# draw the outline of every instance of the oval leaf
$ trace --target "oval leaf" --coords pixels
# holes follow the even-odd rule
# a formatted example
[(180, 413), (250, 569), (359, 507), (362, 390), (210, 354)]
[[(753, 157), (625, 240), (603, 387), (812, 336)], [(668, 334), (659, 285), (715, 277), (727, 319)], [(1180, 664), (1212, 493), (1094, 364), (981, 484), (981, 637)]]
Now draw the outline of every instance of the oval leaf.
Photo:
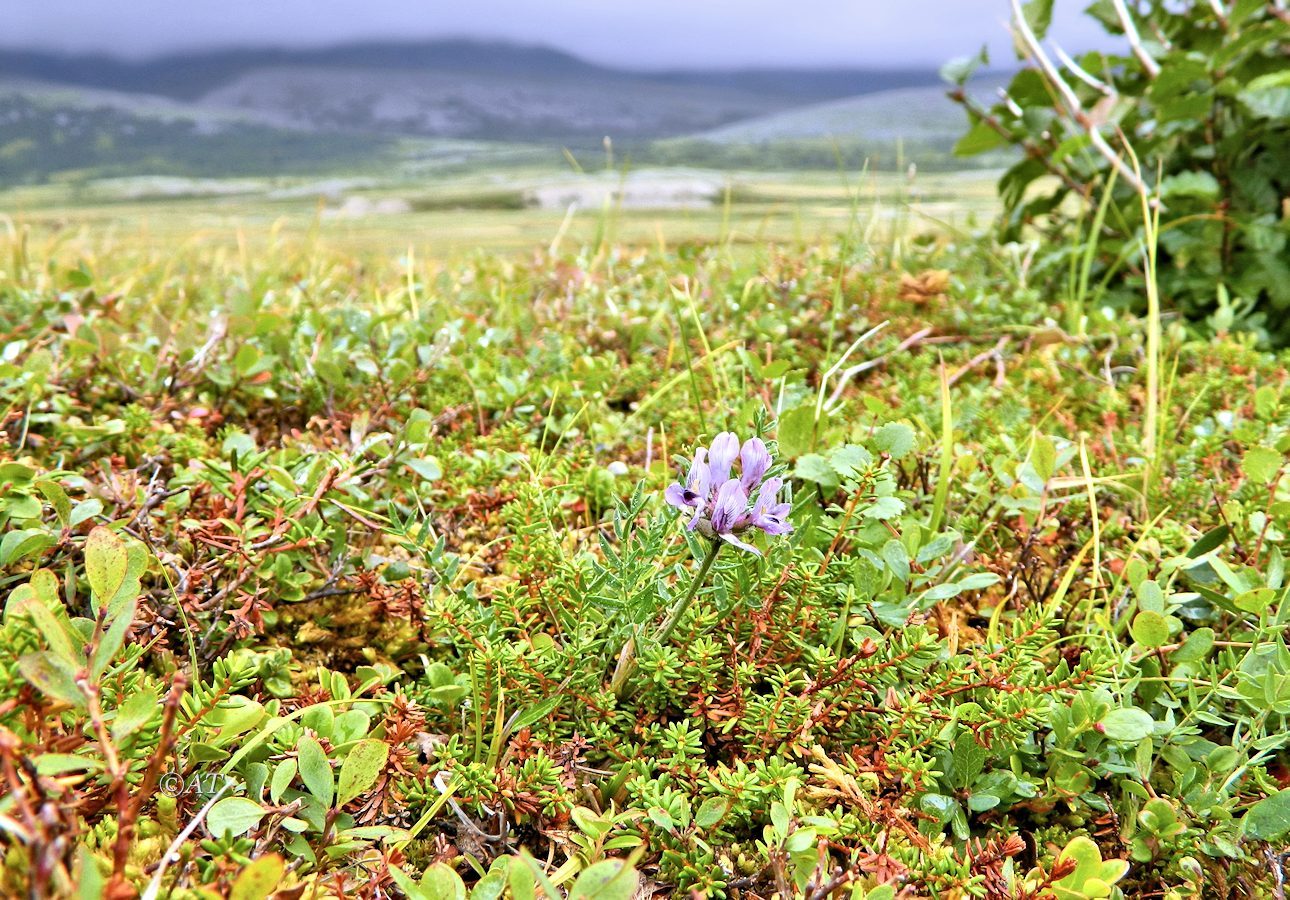
[(298, 745), (298, 763), (299, 773), (308, 791), (327, 807), (331, 807), (334, 794), (334, 781), (330, 765), (324, 751), (316, 739), (304, 735)]
[(1286, 789), (1263, 799), (1253, 805), (1242, 820), (1242, 830), (1245, 836), (1256, 840), (1269, 841), (1277, 841), (1290, 831), (1290, 789)]
[(104, 526), (97, 526), (89, 534), (85, 547), (85, 559), (86, 573), (94, 596), (100, 604), (111, 600), (124, 584), (128, 569), (128, 552), (124, 541), (110, 529)]
[(337, 800), (337, 805), (342, 806), (372, 786), (384, 770), (389, 754), (389, 747), (384, 741), (370, 739), (360, 741), (350, 750), (341, 767)]
[(629, 900), (634, 895), (639, 877), (636, 871), (621, 860), (604, 860), (589, 867), (581, 873), (568, 894), (569, 900)]
[(1136, 742), (1151, 735), (1154, 729), (1154, 721), (1148, 713), (1140, 709), (1130, 707), (1110, 711), (1101, 721), (1102, 731), (1109, 739), (1126, 742)]
[(259, 804), (245, 797), (226, 797), (215, 803), (211, 808), (207, 816), (207, 826), (212, 834), (217, 836), (230, 835), (235, 837), (246, 833), (256, 826), (267, 812)]
[(240, 873), (234, 882), (228, 900), (266, 900), (276, 889), (284, 874), (285, 866), (282, 858), (274, 853), (255, 860)]

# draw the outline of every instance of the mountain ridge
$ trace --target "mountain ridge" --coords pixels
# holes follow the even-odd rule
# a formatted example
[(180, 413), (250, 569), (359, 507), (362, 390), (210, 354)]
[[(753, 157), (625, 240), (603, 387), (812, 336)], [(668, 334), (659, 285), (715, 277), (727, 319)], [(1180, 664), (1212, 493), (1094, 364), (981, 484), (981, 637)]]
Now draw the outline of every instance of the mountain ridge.
[(911, 87), (938, 83), (935, 69), (928, 67), (739, 67), (710, 69), (674, 68), (647, 70), (598, 64), (548, 45), (465, 38), (448, 38), (418, 41), (356, 41), (311, 48), (237, 47), (161, 55), (132, 61), (107, 54), (82, 54), (0, 47), (0, 75), (122, 91), (151, 93), (192, 101), (250, 71), (271, 67), (328, 67), (465, 72), (484, 72), (497, 75), (552, 75), (597, 77), (632, 82), (715, 87), (739, 90), (795, 102), (821, 101), (900, 87)]

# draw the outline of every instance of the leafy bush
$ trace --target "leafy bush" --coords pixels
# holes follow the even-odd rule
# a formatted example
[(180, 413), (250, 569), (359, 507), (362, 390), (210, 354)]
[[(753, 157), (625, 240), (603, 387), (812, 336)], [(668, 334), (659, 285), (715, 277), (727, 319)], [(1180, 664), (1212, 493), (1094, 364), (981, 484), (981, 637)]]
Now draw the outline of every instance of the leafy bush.
[(1009, 144), (1022, 150), (1024, 156), (1007, 170), (997, 186), (1004, 208), (999, 229), (1004, 240), (1019, 240), (1028, 226), (1036, 226), (1043, 238), (1042, 264), (1050, 284), (1064, 288), (1068, 304), (1081, 308), (1088, 299), (1136, 308), (1143, 302), (1144, 240), (1139, 185), (1160, 203), (1159, 282), (1162, 299), (1191, 317), (1227, 330), (1236, 322), (1282, 344), (1290, 342), (1290, 84), (1290, 22), (1281, 6), (1256, 0), (1122, 3), (1117, 0), (1097, 0), (1087, 11), (1126, 47), (1121, 53), (1094, 51), (1054, 61), (1042, 47), (1053, 0), (1031, 0), (1013, 26), (1029, 66), (1016, 74), (998, 103), (985, 109), (961, 88), (977, 61), (951, 63), (945, 74), (960, 85), (952, 95), (967, 107), (972, 125), (955, 150), (969, 156)]

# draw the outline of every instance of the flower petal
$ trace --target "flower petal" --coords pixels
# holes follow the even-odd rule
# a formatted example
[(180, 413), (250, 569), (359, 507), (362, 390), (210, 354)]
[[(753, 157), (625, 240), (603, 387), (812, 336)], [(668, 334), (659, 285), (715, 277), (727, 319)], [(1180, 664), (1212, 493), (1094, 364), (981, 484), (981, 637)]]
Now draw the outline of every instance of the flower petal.
[(686, 488), (700, 497), (702, 501), (706, 501), (712, 481), (710, 467), (706, 460), (707, 452), (705, 448), (699, 448), (696, 452), (686, 479)]
[(790, 533), (794, 528), (786, 519), (791, 511), (791, 504), (777, 502), (777, 495), (783, 483), (781, 478), (771, 478), (764, 482), (751, 512), (750, 524), (770, 535), (778, 535)]
[(678, 509), (686, 509), (691, 508), (695, 505), (687, 498), (695, 495), (679, 483), (674, 483), (667, 486), (664, 493), (665, 501), (670, 505)]
[(740, 452), (741, 472), (741, 481), (746, 491), (751, 493), (757, 486), (771, 465), (771, 458), (768, 450), (761, 439), (754, 437), (744, 442)]
[(758, 549), (751, 545), (742, 541), (730, 533), (720, 533), (719, 537), (726, 542), (738, 548), (758, 556), (762, 555)]
[(708, 452), (711, 484), (716, 485), (723, 484), (729, 477), (731, 468), (740, 451), (740, 445), (737, 436), (731, 432), (722, 432), (715, 437)]
[(741, 518), (747, 510), (748, 504), (747, 495), (738, 479), (731, 478), (722, 483), (713, 502), (710, 517), (713, 529), (717, 534), (726, 534), (732, 532)]

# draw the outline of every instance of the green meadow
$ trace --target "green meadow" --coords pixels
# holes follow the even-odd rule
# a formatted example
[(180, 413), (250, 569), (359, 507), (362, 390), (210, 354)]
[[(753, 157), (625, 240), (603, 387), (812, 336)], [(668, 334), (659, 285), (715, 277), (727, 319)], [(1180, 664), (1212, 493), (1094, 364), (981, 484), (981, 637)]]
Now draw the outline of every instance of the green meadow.
[[(1013, 24), (1033, 58), (994, 105), (972, 105), (959, 154), (995, 153), (999, 168), (935, 166), (680, 166), (661, 160), (542, 161), (508, 150), (435, 170), (367, 163), (325, 173), (197, 177), (41, 170), (0, 190), (0, 895), (125, 900), (789, 898), (1047, 900), (1282, 897), (1290, 813), (1290, 661), (1286, 567), (1290, 527), (1287, 231), (1285, 17), (1273, 4), (1214, 3), (1154, 14), (1160, 40), (1055, 66), (1042, 55), (1042, 3)], [(757, 123), (758, 134), (797, 125), (790, 115)], [(1117, 107), (1114, 129), (1082, 112)]]

